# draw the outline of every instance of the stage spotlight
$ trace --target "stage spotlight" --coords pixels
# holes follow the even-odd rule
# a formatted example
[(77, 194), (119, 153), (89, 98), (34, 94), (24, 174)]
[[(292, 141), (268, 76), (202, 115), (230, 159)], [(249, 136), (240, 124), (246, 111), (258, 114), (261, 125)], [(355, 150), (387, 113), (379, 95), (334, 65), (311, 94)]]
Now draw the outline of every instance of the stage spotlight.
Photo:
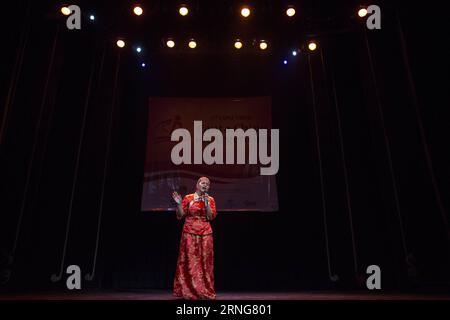
[(167, 47), (172, 48), (175, 46), (175, 42), (172, 40), (168, 40), (166, 43)]
[(116, 43), (116, 45), (120, 48), (126, 47), (125, 46), (125, 42), (122, 40), (118, 40)]
[(358, 14), (359, 18), (360, 16), (361, 18), (366, 16), (367, 14), (368, 13), (366, 8), (362, 8), (360, 9), (359, 9)]
[(136, 50), (136, 52), (141, 53), (142, 49), (141, 47), (137, 47)]
[(134, 14), (138, 16), (139, 16), (143, 14), (143, 10), (142, 7), (139, 6), (135, 6), (133, 10)]
[(197, 45), (195, 41), (194, 40), (190, 40), (188, 44), (189, 48), (193, 49), (196, 48)]
[(317, 44), (314, 42), (309, 42), (308, 47), (309, 50), (312, 51), (316, 50), (317, 48)]
[(292, 51), (292, 55), (295, 56), (297, 55), (297, 50), (293, 50), (295, 51)]
[(259, 45), (260, 49), (262, 50), (266, 50), (268, 46), (268, 44), (263, 40), (262, 40)]
[(290, 17), (293, 17), (294, 16), (296, 12), (294, 8), (293, 7), (289, 7), (286, 11), (286, 15)]
[(189, 11), (187, 7), (183, 5), (183, 6), (180, 7), (179, 12), (180, 15), (185, 16), (189, 13)]
[(63, 15), (67, 15), (66, 16), (71, 14), (71, 10), (67, 7), (66, 8), (65, 6), (61, 8), (61, 12)]
[(90, 15), (89, 18), (92, 22), (93, 21), (95, 20), (95, 16), (94, 15)]
[(247, 7), (243, 7), (241, 10), (241, 14), (243, 17), (247, 17), (249, 16), (251, 12), (249, 8)]
[(240, 40), (236, 40), (234, 44), (234, 47), (237, 49), (241, 49), (243, 45), (241, 41)]

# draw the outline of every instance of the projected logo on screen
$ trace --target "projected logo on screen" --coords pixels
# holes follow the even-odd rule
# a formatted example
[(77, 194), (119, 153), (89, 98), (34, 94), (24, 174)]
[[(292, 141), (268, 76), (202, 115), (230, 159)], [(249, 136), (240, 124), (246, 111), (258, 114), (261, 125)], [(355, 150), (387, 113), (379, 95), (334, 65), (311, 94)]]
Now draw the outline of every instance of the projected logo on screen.
[[(258, 164), (258, 163), (266, 167), (260, 167), (260, 175), (274, 175), (278, 172), (279, 166), (279, 129), (254, 129), (250, 128), (244, 131), (243, 129), (225, 129), (225, 138), (219, 129), (211, 128), (203, 132), (203, 128), (202, 121), (194, 121), (193, 154), (193, 162), (192, 159), (192, 139), (190, 131), (183, 128), (179, 128), (173, 131), (171, 135), (171, 141), (180, 141), (172, 148), (171, 155), (171, 160), (174, 165), (189, 164), (205, 164), (209, 165), (216, 164), (224, 165), (241, 164)], [(211, 142), (203, 148), (203, 142)], [(270, 131), (270, 138), (267, 132)], [(270, 146), (270, 156), (268, 153)], [(248, 162), (246, 162), (248, 154)]]

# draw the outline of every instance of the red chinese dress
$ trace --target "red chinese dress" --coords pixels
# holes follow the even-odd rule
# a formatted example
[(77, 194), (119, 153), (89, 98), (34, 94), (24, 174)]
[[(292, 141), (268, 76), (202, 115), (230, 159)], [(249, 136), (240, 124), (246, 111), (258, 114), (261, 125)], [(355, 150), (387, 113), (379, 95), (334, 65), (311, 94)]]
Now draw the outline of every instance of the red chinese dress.
[[(185, 218), (179, 249), (179, 254), (175, 273), (173, 293), (174, 296), (192, 300), (203, 299), (215, 299), (216, 295), (214, 287), (213, 232), (210, 223), (207, 219), (205, 206), (204, 202), (199, 199), (198, 195), (194, 193), (185, 196), (182, 202), (182, 207), (185, 214), (181, 219)], [(217, 214), (214, 197), (208, 196), (209, 203), (214, 219)]]

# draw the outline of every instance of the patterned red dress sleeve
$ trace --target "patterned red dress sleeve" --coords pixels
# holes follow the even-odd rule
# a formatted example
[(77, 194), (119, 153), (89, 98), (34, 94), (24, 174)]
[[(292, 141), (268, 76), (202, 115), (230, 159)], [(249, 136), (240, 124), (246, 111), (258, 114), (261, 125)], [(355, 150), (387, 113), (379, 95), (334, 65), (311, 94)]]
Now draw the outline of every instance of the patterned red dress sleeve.
[(212, 219), (214, 219), (217, 215), (215, 200), (213, 197), (209, 197), (209, 203), (212, 213)]
[(177, 219), (180, 220), (187, 216), (188, 215), (189, 207), (190, 198), (187, 196), (185, 196), (182, 201), (181, 205), (184, 212), (184, 215), (180, 217), (180, 216), (177, 215)]

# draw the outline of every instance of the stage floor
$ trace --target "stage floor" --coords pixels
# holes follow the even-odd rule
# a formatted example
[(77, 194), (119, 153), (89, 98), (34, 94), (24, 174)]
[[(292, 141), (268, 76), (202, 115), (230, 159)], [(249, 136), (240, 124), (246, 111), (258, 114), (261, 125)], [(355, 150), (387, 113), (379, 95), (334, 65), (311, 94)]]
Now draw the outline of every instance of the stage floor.
[[(358, 292), (267, 292), (217, 292), (217, 300), (450, 300), (450, 294), (430, 294), (408, 293)], [(148, 290), (150, 291), (130, 292), (84, 292), (50, 293), (46, 292), (38, 293), (26, 293), (22, 294), (16, 293), (9, 294), (5, 293), (0, 293), (0, 300), (181, 300), (173, 297), (169, 291), (160, 291)]]

